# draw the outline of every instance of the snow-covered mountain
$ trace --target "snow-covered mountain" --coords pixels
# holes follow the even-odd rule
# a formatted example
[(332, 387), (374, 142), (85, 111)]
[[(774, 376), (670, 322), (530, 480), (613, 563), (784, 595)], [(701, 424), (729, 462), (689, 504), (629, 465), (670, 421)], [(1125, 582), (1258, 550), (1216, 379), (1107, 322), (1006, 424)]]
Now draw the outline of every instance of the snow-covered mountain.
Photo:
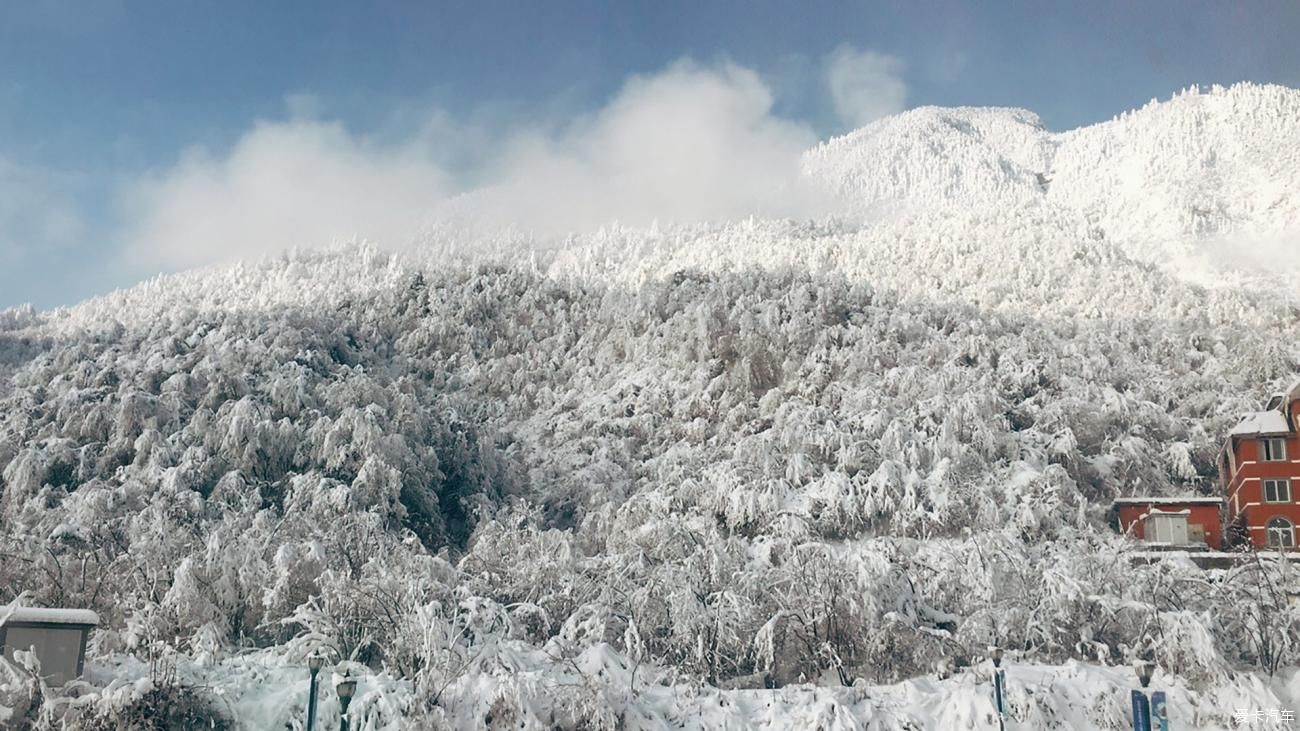
[(1106, 122), (1063, 133), (1048, 132), (1033, 113), (1019, 109), (924, 108), (887, 118), (809, 151), (804, 165), (810, 175), (830, 181), (852, 205), (869, 214), (903, 210), (928, 212), (948, 208), (988, 215), (1017, 215), (1024, 208), (1047, 208), (1035, 216), (1035, 228), (1079, 232), (1118, 243), (1135, 260), (1157, 263), (1201, 283), (1223, 282), (1223, 272), (1294, 275), (1300, 225), (1300, 93), (1285, 87), (1241, 84), (1229, 88), (1191, 89)]
[[(163, 278), (61, 311), (0, 313), (0, 600), (94, 607), (105, 622), (92, 643), (92, 681), (149, 677), (155, 684), (115, 685), (60, 708), (75, 728), (183, 702), (252, 727), (281, 727), (300, 718), (292, 667), (319, 648), (363, 676), (354, 728), (512, 728), (915, 727), (992, 723), (980, 659), (990, 643), (1014, 654), (1012, 709), (1027, 724), (1121, 728), (1125, 718), (1121, 669), (1137, 656), (1157, 660), (1181, 728), (1225, 728), (1238, 707), (1293, 707), (1300, 638), (1296, 567), (1270, 558), (1209, 578), (1187, 562), (1132, 563), (1134, 547), (1109, 528), (1106, 507), (1115, 495), (1213, 492), (1215, 454), (1234, 419), (1300, 370), (1300, 310), (1290, 296), (1215, 253), (1236, 241), (1286, 243), (1297, 224), (1296, 90), (1241, 86), (1185, 94), (1095, 127), (1053, 135), (1024, 110), (920, 108), (810, 150), (805, 169), (851, 202), (842, 216), (814, 223), (758, 219), (645, 229), (613, 227), (537, 251), (440, 228), (425, 249), (393, 256), (363, 245)], [(0, 676), (0, 709), (17, 708), (40, 686), (15, 673)], [(158, 681), (173, 672), (188, 685), (220, 689), (231, 705)], [(939, 663), (956, 673), (939, 682), (922, 678)], [(1196, 266), (1216, 274), (1215, 287), (1198, 284)]]
[(811, 176), (831, 182), (851, 203), (867, 211), (906, 208), (934, 209), (951, 206), (987, 210), (1000, 206), (1022, 205), (1042, 199), (1047, 187), (1045, 177), (1051, 169), (1055, 137), (1044, 129), (1037, 116), (1026, 110), (1003, 108), (951, 108), (923, 107), (885, 118), (844, 136), (827, 141), (805, 154), (805, 171)]

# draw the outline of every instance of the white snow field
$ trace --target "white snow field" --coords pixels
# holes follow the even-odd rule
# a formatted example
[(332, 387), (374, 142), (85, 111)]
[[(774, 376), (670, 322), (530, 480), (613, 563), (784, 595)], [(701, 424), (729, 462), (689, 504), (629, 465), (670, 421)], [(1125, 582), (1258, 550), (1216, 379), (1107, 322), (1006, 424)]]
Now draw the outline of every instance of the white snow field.
[(159, 278), (67, 309), (0, 311), (0, 603), (90, 609), (98, 615), (84, 682), (46, 688), (30, 656), (0, 663), (0, 728), (304, 728), (308, 654), (327, 655), (318, 728), (336, 728), (335, 676), (359, 678), (352, 729), (995, 729), (987, 647), (1007, 650), (1010, 729), (1128, 729), (1134, 661), (1154, 661), (1177, 729), (1277, 727), (1300, 706), (1300, 567), (1267, 553), (1225, 570), (1202, 571), (1180, 553), (1161, 561), (1114, 531), (1107, 507), (1116, 496), (1214, 494), (1216, 453), (1235, 422), (1299, 373), (1300, 90), (1247, 84), (1186, 92), (1090, 128), (1053, 134), (1027, 110), (922, 108), (880, 121), (807, 152), (804, 172), (836, 197), (837, 215), (813, 221), (752, 219), (605, 229), (552, 241), (485, 226), (432, 225), (425, 246), (396, 255), (362, 244)]
[[(454, 679), (443, 692), (447, 700), (436, 708), (423, 708), (410, 682), (365, 670), (350, 709), (362, 728), (662, 728), (699, 730), (864, 729), (996, 729), (988, 664), (947, 677), (919, 677), (888, 685), (799, 684), (779, 689), (721, 689), (674, 682), (648, 673), (608, 645), (599, 643), (577, 653), (561, 668), (544, 651), (502, 646), (482, 670)], [(1007, 670), (1008, 729), (1131, 729), (1128, 704), (1135, 677), (1129, 669), (1068, 661), (1058, 665), (1023, 665), (1012, 661)], [(183, 680), (206, 687), (238, 727), (276, 729), (302, 725), (309, 682), (303, 666), (271, 652), (235, 656), (209, 666), (181, 665)], [(1157, 677), (1155, 684), (1167, 692), (1175, 728), (1228, 729), (1239, 712), (1295, 709), (1297, 676), (1293, 670), (1270, 681), (1247, 673), (1202, 690)], [(147, 665), (136, 662), (92, 669), (91, 679), (107, 686), (103, 696), (140, 694), (152, 686)], [(321, 728), (338, 728), (339, 704), (325, 674), (317, 718)], [(105, 703), (102, 697), (87, 696), (85, 702)]]

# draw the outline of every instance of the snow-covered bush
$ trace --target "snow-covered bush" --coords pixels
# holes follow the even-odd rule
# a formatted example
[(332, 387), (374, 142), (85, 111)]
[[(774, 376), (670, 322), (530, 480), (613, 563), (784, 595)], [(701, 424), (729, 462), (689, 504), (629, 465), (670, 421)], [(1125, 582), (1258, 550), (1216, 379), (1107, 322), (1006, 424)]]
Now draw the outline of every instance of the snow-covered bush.
[(1256, 556), (1227, 570), (1215, 587), (1217, 593), (1213, 627), (1225, 646), (1232, 648), (1240, 659), (1263, 670), (1272, 676), (1282, 667), (1300, 664), (1300, 572), (1295, 563), (1280, 555)]
[(220, 709), (213, 706), (213, 701), (207, 690), (171, 682), (159, 685), (150, 684), (144, 691), (139, 689), (125, 698), (115, 698), (117, 704), (100, 704), (92, 706), (75, 706), (58, 721), (75, 728), (91, 731), (112, 731), (125, 728), (142, 731), (170, 731), (174, 729), (210, 729), (214, 731), (225, 731), (233, 728), (230, 721)]

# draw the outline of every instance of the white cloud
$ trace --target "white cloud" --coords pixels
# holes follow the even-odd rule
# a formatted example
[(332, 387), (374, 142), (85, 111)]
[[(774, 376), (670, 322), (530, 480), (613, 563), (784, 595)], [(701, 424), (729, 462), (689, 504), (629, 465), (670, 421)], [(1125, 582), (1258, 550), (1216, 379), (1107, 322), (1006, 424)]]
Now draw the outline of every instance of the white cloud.
[(310, 121), (259, 124), (240, 140), (228, 157), (219, 160), (200, 150), (191, 151), (171, 170), (138, 182), (128, 194), (127, 209), (133, 222), (128, 231), (128, 255), (133, 266), (152, 271), (169, 270), (239, 258), (251, 258), (283, 249), (317, 247), (357, 236), (401, 244), (415, 235), (425, 211), (447, 191), (447, 178), (413, 145), (380, 148), (349, 134), (341, 125)]
[(308, 97), (290, 99), (296, 114), (287, 121), (258, 123), (225, 157), (194, 150), (173, 167), (133, 185), (127, 200), (127, 250), (135, 266), (155, 271), (258, 256), (291, 247), (321, 246), (356, 236), (397, 248), (411, 243), (432, 219), (452, 219), (493, 226), (515, 225), (545, 235), (584, 230), (614, 221), (632, 225), (736, 218), (752, 214), (805, 217), (819, 213), (819, 196), (807, 189), (799, 174), (799, 156), (817, 140), (811, 127), (775, 117), (770, 89), (755, 72), (729, 63), (706, 68), (683, 61), (656, 75), (631, 78), (603, 109), (563, 124), (517, 128), (491, 146), (483, 144), (493, 136), (477, 125), (456, 125), (439, 112), (397, 144), (378, 144), (357, 137), (341, 126), (309, 117), (320, 108)]
[(680, 62), (657, 76), (632, 78), (609, 105), (592, 117), (574, 122), (556, 136), (526, 131), (516, 136), (493, 164), (495, 185), (456, 202), (456, 207), (488, 215), (508, 217), (516, 223), (544, 233), (587, 229), (614, 220), (638, 226), (655, 220), (685, 222), (731, 218), (753, 214), (798, 216), (814, 214), (816, 197), (799, 178), (799, 155), (817, 141), (810, 127), (773, 117), (771, 91), (754, 72), (731, 64), (711, 69)]
[(855, 49), (849, 46), (841, 46), (828, 56), (825, 62), (826, 82), (836, 114), (847, 128), (857, 128), (882, 117), (901, 112), (905, 107), (907, 88), (901, 77), (905, 67), (902, 61), (889, 55)]

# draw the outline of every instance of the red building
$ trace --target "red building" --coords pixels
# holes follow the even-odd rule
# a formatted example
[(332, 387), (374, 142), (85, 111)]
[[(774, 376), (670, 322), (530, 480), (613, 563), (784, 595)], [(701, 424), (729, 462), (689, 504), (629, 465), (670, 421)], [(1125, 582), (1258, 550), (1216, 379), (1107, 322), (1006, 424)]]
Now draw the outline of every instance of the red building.
[(1223, 499), (1211, 497), (1186, 497), (1176, 498), (1133, 497), (1115, 499), (1113, 507), (1120, 531), (1139, 540), (1168, 547), (1220, 550), (1223, 546), (1222, 515)]
[(1226, 544), (1230, 546), (1248, 544), (1258, 548), (1278, 548), (1294, 550), (1297, 544), (1296, 530), (1300, 519), (1300, 437), (1297, 433), (1297, 420), (1300, 415), (1300, 381), (1296, 381), (1285, 393), (1274, 396), (1263, 411), (1248, 414), (1230, 432), (1219, 458), (1219, 471), (1224, 490), (1226, 509)]

